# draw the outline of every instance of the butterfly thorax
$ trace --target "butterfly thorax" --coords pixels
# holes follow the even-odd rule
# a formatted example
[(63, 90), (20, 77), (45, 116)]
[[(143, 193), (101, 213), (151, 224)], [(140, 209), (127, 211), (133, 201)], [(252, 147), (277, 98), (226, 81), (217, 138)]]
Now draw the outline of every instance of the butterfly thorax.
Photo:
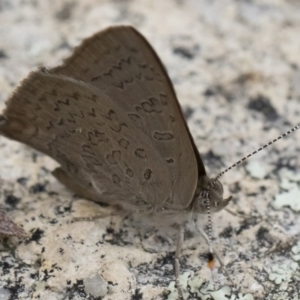
[(194, 198), (191, 204), (191, 209), (196, 212), (204, 214), (208, 212), (208, 206), (211, 212), (217, 212), (221, 210), (227, 206), (232, 198), (231, 195), (228, 199), (223, 199), (223, 187), (220, 181), (215, 179), (210, 179), (206, 175), (199, 177), (197, 187)]

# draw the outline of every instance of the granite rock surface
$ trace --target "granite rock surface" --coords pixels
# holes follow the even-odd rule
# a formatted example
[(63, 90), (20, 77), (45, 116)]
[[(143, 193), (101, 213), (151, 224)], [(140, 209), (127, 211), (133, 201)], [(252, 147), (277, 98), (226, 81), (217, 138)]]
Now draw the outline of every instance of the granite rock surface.
[[(111, 25), (130, 24), (139, 30), (151, 43), (163, 61), (173, 82), (188, 123), (209, 175), (213, 177), (244, 156), (299, 123), (300, 105), (300, 2), (295, 0), (225, 1), (198, 0), (176, 1), (141, 0), (131, 1), (88, 0), (84, 1), (42, 1), (0, 0), (0, 108), (30, 71), (40, 66), (54, 67), (61, 63), (83, 39)], [(0, 299), (102, 299), (106, 300), (177, 299), (177, 293), (174, 284), (173, 260), (176, 243), (176, 230), (172, 228), (153, 229), (140, 227), (134, 218), (122, 215), (110, 216), (114, 208), (99, 205), (75, 195), (55, 180), (50, 173), (58, 165), (52, 159), (22, 144), (0, 137), (0, 202), (14, 221), (23, 227), (29, 236), (23, 239), (2, 237), (0, 248)], [(186, 290), (185, 299), (264, 299), (271, 300), (298, 299), (300, 287), (300, 242), (300, 221), (299, 216), (300, 184), (300, 132), (296, 132), (266, 149), (222, 177), (226, 195), (233, 195), (233, 200), (228, 210), (213, 215), (214, 246), (221, 255), (235, 286), (230, 283), (218, 264), (211, 274), (206, 258), (208, 247), (191, 223), (187, 225), (181, 260), (181, 281)], [(89, 217), (103, 214), (98, 220), (73, 222), (74, 218)], [(206, 221), (202, 217), (198, 225), (206, 228)]]

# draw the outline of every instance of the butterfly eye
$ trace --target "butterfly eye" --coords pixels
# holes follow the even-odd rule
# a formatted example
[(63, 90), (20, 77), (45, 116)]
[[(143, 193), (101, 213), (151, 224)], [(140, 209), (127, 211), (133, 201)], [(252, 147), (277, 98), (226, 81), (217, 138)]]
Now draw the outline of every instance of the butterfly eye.
[(205, 208), (207, 208), (208, 204), (209, 206), (208, 202), (209, 202), (208, 198), (201, 198), (201, 205)]
[(199, 198), (196, 198), (194, 203), (193, 208), (196, 212), (206, 214), (209, 206), (210, 208), (211, 206), (211, 201), (210, 194), (208, 191), (204, 190), (205, 191), (201, 191), (198, 197)]

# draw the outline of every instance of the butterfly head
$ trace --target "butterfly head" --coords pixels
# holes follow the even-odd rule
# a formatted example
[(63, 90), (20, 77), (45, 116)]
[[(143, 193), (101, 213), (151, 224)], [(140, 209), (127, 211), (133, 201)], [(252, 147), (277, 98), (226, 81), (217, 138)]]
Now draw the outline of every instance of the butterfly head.
[(201, 213), (208, 213), (208, 209), (211, 212), (217, 212), (221, 210), (227, 206), (232, 198), (232, 196), (228, 197), (227, 199), (223, 199), (223, 187), (221, 183), (218, 179), (210, 179), (206, 176), (204, 176), (199, 179), (198, 189), (197, 190), (197, 195), (194, 202), (193, 208), (196, 212)]

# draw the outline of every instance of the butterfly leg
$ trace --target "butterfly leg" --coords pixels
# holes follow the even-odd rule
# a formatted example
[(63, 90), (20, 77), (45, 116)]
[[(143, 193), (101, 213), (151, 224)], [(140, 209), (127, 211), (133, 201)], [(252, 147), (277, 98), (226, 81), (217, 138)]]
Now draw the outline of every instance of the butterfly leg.
[[(212, 245), (211, 245), (213, 252), (214, 255), (217, 259), (222, 269), (227, 276), (228, 278), (235, 287), (235, 284), (230, 275), (221, 257), (218, 252), (214, 249)], [(209, 239), (207, 235), (202, 228), (198, 228), (198, 225), (197, 228), (200, 233), (206, 241), (209, 246)]]
[(75, 217), (72, 219), (72, 223), (77, 222), (83, 222), (85, 221), (90, 222), (95, 221), (99, 219), (102, 219), (108, 217), (118, 216), (118, 214), (113, 212), (106, 212), (108, 213), (103, 213), (96, 215), (84, 217)]
[(184, 229), (182, 225), (179, 226), (178, 234), (177, 245), (175, 255), (175, 276), (177, 289), (178, 291), (179, 299), (183, 299), (183, 292), (181, 284), (179, 280), (180, 267), (180, 263), (179, 261), (182, 247), (184, 239)]

